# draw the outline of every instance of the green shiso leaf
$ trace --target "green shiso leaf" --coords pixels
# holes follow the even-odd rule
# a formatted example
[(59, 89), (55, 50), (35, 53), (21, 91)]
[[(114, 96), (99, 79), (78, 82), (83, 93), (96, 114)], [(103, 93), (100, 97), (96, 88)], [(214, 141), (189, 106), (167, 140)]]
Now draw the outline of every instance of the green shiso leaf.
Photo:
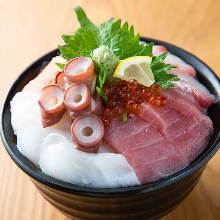
[[(153, 43), (145, 44), (140, 44), (140, 38), (139, 34), (134, 35), (134, 26), (129, 27), (127, 21), (122, 25), (120, 19), (115, 22), (113, 18), (102, 24), (99, 27), (92, 23), (87, 16), (82, 8), (78, 6), (74, 8), (74, 10), (77, 16), (80, 26), (72, 35), (63, 35), (62, 37), (65, 43), (65, 46), (58, 46), (61, 56), (68, 61), (76, 57), (84, 56), (93, 58), (93, 51), (101, 46), (105, 45), (121, 60), (129, 57), (136, 56), (148, 56), (152, 57), (152, 51)], [(153, 56), (151, 66), (155, 79), (155, 83), (161, 85), (164, 90), (169, 87), (173, 87), (172, 82), (179, 80), (176, 75), (168, 74), (166, 71), (176, 67), (171, 65), (162, 63), (166, 57), (168, 53), (164, 53), (159, 56)], [(96, 63), (96, 68), (98, 75), (96, 90), (102, 97), (106, 104), (107, 102), (107, 98), (102, 89), (107, 77), (108, 73), (106, 69), (102, 63)], [(61, 68), (61, 65), (57, 65)]]
[(82, 8), (78, 6), (74, 8), (74, 10), (77, 16), (80, 26), (74, 33), (73, 35), (63, 35), (62, 37), (65, 43), (65, 46), (59, 46), (59, 50), (62, 57), (68, 60), (81, 56), (85, 56), (92, 57), (93, 50), (103, 45), (108, 46), (115, 54), (120, 60), (133, 56), (152, 56), (152, 43), (144, 45), (139, 43), (140, 38), (138, 34), (134, 36), (134, 29), (132, 25), (129, 29), (127, 22), (121, 27), (121, 20), (114, 21), (114, 19), (111, 19), (104, 23), (99, 27), (93, 24), (88, 18)]
[(172, 74), (168, 74), (167, 71), (173, 68), (177, 68), (176, 67), (169, 64), (167, 64), (163, 63), (163, 61), (166, 57), (169, 54), (166, 52), (158, 56), (153, 56), (151, 64), (151, 68), (154, 75), (155, 81), (156, 84), (161, 85), (162, 89), (165, 89), (170, 87), (174, 87), (175, 86), (171, 83), (174, 81), (178, 81), (179, 79), (176, 75)]

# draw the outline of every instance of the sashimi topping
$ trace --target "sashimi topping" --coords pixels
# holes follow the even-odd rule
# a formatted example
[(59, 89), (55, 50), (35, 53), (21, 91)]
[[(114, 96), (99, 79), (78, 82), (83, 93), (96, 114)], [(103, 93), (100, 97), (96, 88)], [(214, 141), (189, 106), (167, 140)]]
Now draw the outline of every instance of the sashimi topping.
[(167, 51), (167, 50), (164, 46), (158, 45), (154, 45), (152, 51), (154, 56), (158, 56), (166, 52), (168, 52), (168, 54), (164, 60), (163, 62), (167, 64), (170, 64), (176, 66), (176, 68), (168, 71), (169, 73), (173, 73), (175, 74), (179, 73), (188, 75), (194, 77), (196, 76), (196, 72), (194, 68), (191, 66), (185, 63), (183, 60)]
[(55, 63), (57, 62), (61, 63), (65, 63), (66, 61), (65, 59), (60, 56), (57, 56), (53, 58), (52, 59), (48, 64), (37, 77), (32, 80), (24, 87), (22, 91), (29, 92), (40, 93), (42, 88), (47, 85), (54, 81), (55, 78), (58, 72), (62, 71), (61, 70)]
[(104, 109), (100, 96), (96, 96), (98, 97), (91, 98), (91, 100), (90, 105), (83, 110), (79, 111), (72, 111), (68, 109), (69, 110), (67, 110), (70, 116), (74, 119), (82, 115), (87, 114), (93, 114), (99, 116), (103, 113), (103, 107)]
[(54, 80), (54, 83), (59, 85), (65, 88), (67, 85), (68, 87), (67, 81), (66, 83), (64, 76), (65, 78), (65, 73), (63, 71), (59, 71), (61, 72), (58, 72)]
[[(42, 123), (43, 127), (52, 126), (60, 121), (66, 109), (73, 120), (72, 129), (72, 141), (78, 145), (77, 149), (89, 153), (97, 153), (99, 149), (99, 144), (103, 137), (104, 133), (104, 127), (101, 119), (96, 116), (102, 114), (103, 108), (102, 101), (97, 93), (93, 93), (95, 88), (94, 81), (96, 78), (94, 70), (94, 63), (90, 58), (84, 57), (79, 57), (68, 62), (65, 66), (63, 71), (58, 72), (54, 80), (54, 84), (48, 85), (42, 88), (42, 95), (38, 102), (41, 109)], [(89, 129), (93, 131), (90, 135), (89, 133)], [(77, 131), (81, 128), (80, 132)]]
[[(172, 96), (171, 88), (169, 92), (170, 94), (168, 105), (160, 108), (155, 107), (147, 103), (142, 103), (143, 111), (140, 117), (136, 116), (130, 116), (126, 124), (125, 124), (118, 119), (114, 119), (110, 127), (106, 128), (105, 133), (105, 139), (118, 153), (122, 153), (126, 158), (131, 166), (133, 167), (140, 182), (143, 183), (151, 182), (167, 176), (187, 166), (205, 147), (209, 138), (213, 131), (211, 120), (205, 115), (193, 104), (187, 101), (181, 103), (182, 101), (181, 97)], [(178, 102), (170, 102), (171, 97)]]
[(64, 89), (58, 85), (47, 85), (49, 86), (45, 86), (42, 90), (41, 96), (38, 102), (41, 110), (42, 120), (43, 127), (46, 127), (51, 126), (59, 122), (61, 119), (65, 111), (64, 100)]
[(75, 83), (67, 88), (64, 94), (64, 102), (67, 108), (71, 110), (72, 111), (78, 111), (83, 110), (90, 105), (91, 100), (91, 96), (90, 92), (88, 88), (85, 84), (81, 83)]
[(94, 69), (94, 63), (91, 58), (87, 57), (78, 57), (71, 60), (65, 65), (64, 70), (63, 70), (68, 80), (74, 83), (79, 82), (84, 82), (84, 83), (89, 81), (92, 80), (95, 74)]
[(104, 135), (104, 127), (102, 122), (99, 117), (96, 116), (91, 114), (86, 114), (84, 115), (79, 117), (75, 119), (71, 127), (71, 132), (74, 143), (75, 141), (78, 145), (78, 149), (89, 153), (97, 153), (99, 148), (99, 145)]
[(197, 80), (190, 76), (183, 74), (178, 74), (178, 76), (180, 79), (180, 81), (176, 82), (174, 82), (175, 87), (181, 90), (186, 94), (186, 93), (190, 94), (197, 100), (201, 107), (206, 108), (207, 108), (212, 104), (213, 104), (215, 99), (213, 95), (208, 91), (206, 87), (197, 81)]

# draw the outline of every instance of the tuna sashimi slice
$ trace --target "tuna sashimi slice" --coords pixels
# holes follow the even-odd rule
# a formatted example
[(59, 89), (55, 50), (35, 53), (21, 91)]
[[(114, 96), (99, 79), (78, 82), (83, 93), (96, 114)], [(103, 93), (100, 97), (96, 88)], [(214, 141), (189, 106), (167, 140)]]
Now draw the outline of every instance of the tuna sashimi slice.
[[(143, 112), (140, 115), (141, 118), (147, 121), (152, 124), (156, 125), (157, 127), (164, 136), (168, 136), (168, 131), (170, 134), (170, 129), (169, 127), (173, 128), (172, 136), (173, 135), (175, 135), (175, 126), (178, 122), (183, 123), (185, 122), (181, 121), (181, 116), (183, 115), (186, 117), (191, 116), (189, 117), (193, 117), (194, 120), (200, 120), (201, 117), (203, 117), (203, 112), (199, 110), (201, 109), (199, 104), (192, 94), (191, 93), (187, 94), (186, 92), (181, 90), (178, 88), (170, 88), (163, 91), (163, 95), (165, 95), (168, 99), (168, 103), (166, 106), (158, 108), (151, 105), (145, 102), (141, 104), (143, 108)], [(172, 110), (177, 110), (175, 111)]]
[(175, 126), (174, 125), (179, 122), (181, 118), (181, 114), (175, 111), (172, 111), (168, 106), (160, 107), (161, 108), (155, 107), (145, 102), (141, 104), (143, 111), (140, 115), (141, 118), (151, 124), (152, 124), (157, 127), (157, 128), (163, 136), (167, 136), (168, 134), (168, 128), (175, 128)]
[(109, 143), (116, 151), (123, 154), (135, 171), (138, 178), (141, 184), (154, 181), (172, 174), (185, 167), (203, 150), (213, 129), (211, 120), (194, 104), (188, 101), (174, 95), (172, 96), (172, 90), (168, 90), (169, 98), (170, 102), (167, 106), (159, 108), (154, 107), (146, 103), (142, 104), (143, 112), (140, 116), (132, 116), (128, 118), (128, 122), (124, 123), (119, 119), (113, 120), (111, 126), (105, 130), (105, 141)]
[(157, 56), (165, 52), (168, 52), (168, 54), (165, 60), (164, 59), (164, 63), (173, 65), (177, 67), (177, 68), (170, 70), (169, 71), (169, 72), (174, 74), (179, 73), (187, 74), (188, 75), (194, 77), (196, 76), (196, 72), (194, 68), (183, 61), (183, 60), (167, 51), (167, 50), (164, 46), (158, 45), (154, 45), (153, 48), (153, 55), (156, 56)]

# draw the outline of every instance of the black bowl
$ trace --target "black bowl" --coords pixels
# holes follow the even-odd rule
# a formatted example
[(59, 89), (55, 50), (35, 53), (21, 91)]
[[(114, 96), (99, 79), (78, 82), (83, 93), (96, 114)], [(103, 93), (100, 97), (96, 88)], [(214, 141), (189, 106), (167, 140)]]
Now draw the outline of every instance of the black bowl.
[[(18, 150), (16, 144), (16, 138), (11, 125), (10, 102), (16, 93), (21, 90), (30, 80), (36, 77), (40, 70), (52, 57), (57, 55), (58, 51), (57, 48), (39, 59), (27, 68), (15, 81), (10, 89), (3, 105), (1, 120), (1, 136), (6, 149), (13, 160), (24, 172), (30, 176), (33, 182), (45, 198), (65, 214), (76, 219), (92, 219), (96, 220), (101, 219), (133, 219), (138, 220), (147, 218), (152, 219), (157, 218), (166, 214), (173, 209), (190, 193), (197, 183), (207, 163), (217, 151), (220, 146), (220, 102), (215, 103), (209, 108), (208, 113), (213, 122), (214, 128), (214, 133), (204, 151), (188, 166), (184, 169), (168, 177), (152, 183), (140, 186), (116, 188), (114, 189), (108, 188), (100, 189), (84, 187), (67, 183), (56, 179), (42, 173), (41, 170), (21, 154)], [(220, 82), (214, 73), (206, 64), (196, 57), (182, 49), (170, 44), (157, 40), (146, 38), (141, 39), (147, 42), (153, 42), (156, 44), (164, 45), (169, 51), (178, 56), (195, 68), (198, 73), (198, 78), (216, 97), (220, 97)]]

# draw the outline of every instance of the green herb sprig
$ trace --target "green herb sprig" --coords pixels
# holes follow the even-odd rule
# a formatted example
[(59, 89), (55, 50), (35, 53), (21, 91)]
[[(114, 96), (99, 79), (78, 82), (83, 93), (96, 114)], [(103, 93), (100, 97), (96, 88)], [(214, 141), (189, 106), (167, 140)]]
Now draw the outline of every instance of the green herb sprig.
[[(168, 74), (166, 71), (176, 67), (169, 64), (162, 63), (166, 57), (167, 53), (162, 54), (159, 56), (153, 56), (152, 51), (153, 43), (145, 44), (140, 44), (140, 38), (139, 34), (134, 35), (134, 28), (132, 25), (129, 29), (128, 23), (126, 21), (122, 26), (120, 19), (114, 22), (114, 18), (109, 20), (98, 27), (90, 21), (82, 8), (78, 6), (74, 8), (74, 10), (77, 16), (80, 26), (72, 35), (63, 35), (62, 37), (65, 43), (65, 46), (58, 46), (61, 56), (68, 61), (76, 57), (85, 56), (92, 58), (93, 50), (103, 45), (108, 46), (119, 59), (122, 60), (129, 57), (136, 56), (148, 56), (152, 57), (152, 61), (151, 66), (155, 79), (155, 83), (160, 85), (164, 89), (171, 87), (173, 87), (172, 81), (176, 81), (179, 80), (176, 75), (172, 74)], [(99, 64), (95, 63), (98, 71), (98, 77), (96, 89), (97, 91), (102, 97), (105, 102), (107, 102), (107, 97), (102, 90), (104, 83), (105, 85), (106, 79), (108, 74), (103, 64)], [(56, 63), (61, 68), (63, 68), (63, 64)]]
[(106, 95), (102, 90), (102, 89), (104, 85), (108, 74), (107, 73), (106, 69), (103, 64), (100, 64), (99, 67), (96, 63), (96, 68), (99, 69), (98, 81), (97, 85), (98, 84), (96, 87), (96, 89), (98, 93), (103, 99), (105, 103), (106, 105), (108, 101), (108, 99)]
[(151, 68), (154, 75), (155, 81), (156, 84), (161, 85), (162, 89), (165, 89), (170, 87), (174, 87), (175, 86), (171, 83), (174, 81), (178, 81), (179, 79), (176, 75), (172, 74), (168, 74), (167, 71), (172, 69), (177, 67), (169, 64), (166, 64), (162, 61), (167, 57), (168, 53), (166, 52), (158, 56), (153, 56), (151, 64)]

